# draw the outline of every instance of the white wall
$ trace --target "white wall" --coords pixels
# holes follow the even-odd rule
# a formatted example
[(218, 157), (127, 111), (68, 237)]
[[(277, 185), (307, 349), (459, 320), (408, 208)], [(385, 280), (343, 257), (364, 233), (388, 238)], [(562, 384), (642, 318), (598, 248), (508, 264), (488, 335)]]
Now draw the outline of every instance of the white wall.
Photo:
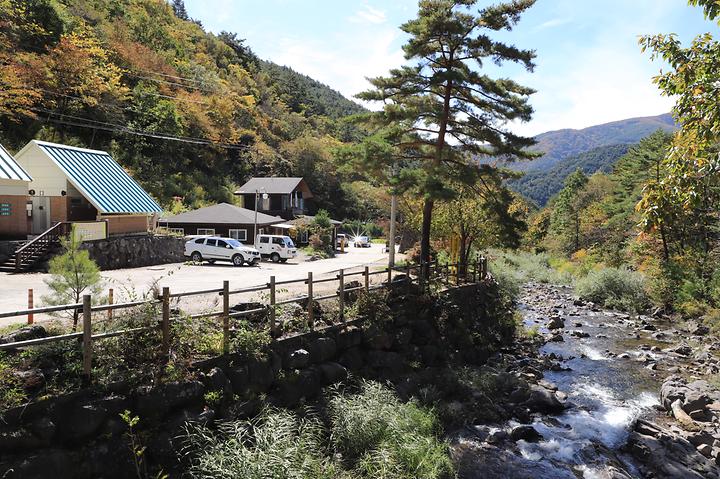
[(34, 143), (30, 143), (13, 158), (24, 168), (33, 179), (28, 188), (35, 190), (35, 194), (39, 196), (61, 196), (61, 191), (67, 191), (68, 183), (65, 175), (43, 151)]
[(28, 196), (28, 182), (19, 180), (0, 179), (0, 196), (4, 195), (7, 196)]

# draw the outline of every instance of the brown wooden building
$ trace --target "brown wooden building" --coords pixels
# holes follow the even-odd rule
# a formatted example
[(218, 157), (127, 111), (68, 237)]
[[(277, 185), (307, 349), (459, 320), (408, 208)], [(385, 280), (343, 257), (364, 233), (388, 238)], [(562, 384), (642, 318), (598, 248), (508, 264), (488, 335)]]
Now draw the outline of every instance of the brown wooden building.
[[(162, 228), (166, 228), (171, 232), (185, 236), (198, 235), (210, 235), (234, 238), (250, 244), (254, 243), (253, 234), (255, 215), (255, 211), (226, 203), (219, 204), (197, 209), (161, 219), (158, 224)], [(275, 229), (271, 226), (283, 223), (283, 218), (258, 212), (257, 217), (258, 233), (276, 234)]]
[(299, 177), (253, 177), (234, 193), (242, 198), (242, 204), (246, 209), (254, 210), (257, 198), (257, 211), (273, 216), (279, 216), (284, 219), (291, 220), (298, 216), (306, 214), (308, 210), (307, 201), (311, 199), (313, 195), (304, 179)]

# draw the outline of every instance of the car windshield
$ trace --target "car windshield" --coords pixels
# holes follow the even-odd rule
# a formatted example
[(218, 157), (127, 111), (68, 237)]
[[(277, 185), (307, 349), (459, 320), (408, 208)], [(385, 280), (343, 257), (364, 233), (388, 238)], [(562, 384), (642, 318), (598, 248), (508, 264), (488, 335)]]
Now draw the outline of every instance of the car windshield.
[(244, 245), (243, 244), (237, 240), (233, 239), (224, 240), (234, 248), (240, 247)]
[(285, 242), (286, 246), (290, 248), (294, 248), (295, 246), (291, 238), (285, 238)]

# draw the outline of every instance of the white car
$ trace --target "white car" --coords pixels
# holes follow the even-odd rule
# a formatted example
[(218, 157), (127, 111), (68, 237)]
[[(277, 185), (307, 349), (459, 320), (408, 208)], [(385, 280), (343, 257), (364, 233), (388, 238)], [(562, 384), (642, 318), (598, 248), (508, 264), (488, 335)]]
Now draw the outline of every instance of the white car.
[(185, 256), (190, 257), (193, 262), (200, 263), (206, 260), (212, 264), (216, 261), (230, 261), (236, 266), (241, 266), (246, 263), (249, 265), (254, 265), (260, 262), (260, 254), (257, 249), (244, 245), (236, 239), (211, 236), (193, 239), (185, 243)]
[(255, 247), (263, 258), (268, 258), (274, 262), (284, 262), (297, 256), (297, 249), (292, 240), (289, 236), (277, 235), (269, 235), (261, 234), (256, 237)]
[(371, 243), (369, 237), (367, 236), (357, 236), (353, 238), (353, 241), (354, 247), (371, 247)]

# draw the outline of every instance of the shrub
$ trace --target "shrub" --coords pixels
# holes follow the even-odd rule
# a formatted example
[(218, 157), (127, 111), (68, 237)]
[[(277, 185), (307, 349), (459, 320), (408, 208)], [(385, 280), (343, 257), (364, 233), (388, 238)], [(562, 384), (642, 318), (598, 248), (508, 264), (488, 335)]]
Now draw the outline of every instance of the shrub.
[(378, 383), (362, 383), (358, 394), (343, 394), (336, 390), (329, 398), (327, 420), (323, 421), (324, 416), (307, 410), (296, 412), (268, 408), (254, 420), (242, 420), (221, 424), (217, 433), (201, 426), (188, 426), (185, 449), (190, 464), (189, 475), (198, 478), (277, 478), (310, 479), (391, 478), (406, 479), (417, 478), (430, 479), (452, 477), (453, 472), (447, 445), (438, 439), (439, 427), (434, 413), (413, 403), (402, 403), (393, 392)]
[(646, 287), (646, 281), (644, 275), (624, 268), (614, 268), (609, 267), (589, 272), (587, 276), (576, 281), (576, 290), (579, 296), (585, 299), (607, 307), (639, 313), (648, 309), (650, 302)]

